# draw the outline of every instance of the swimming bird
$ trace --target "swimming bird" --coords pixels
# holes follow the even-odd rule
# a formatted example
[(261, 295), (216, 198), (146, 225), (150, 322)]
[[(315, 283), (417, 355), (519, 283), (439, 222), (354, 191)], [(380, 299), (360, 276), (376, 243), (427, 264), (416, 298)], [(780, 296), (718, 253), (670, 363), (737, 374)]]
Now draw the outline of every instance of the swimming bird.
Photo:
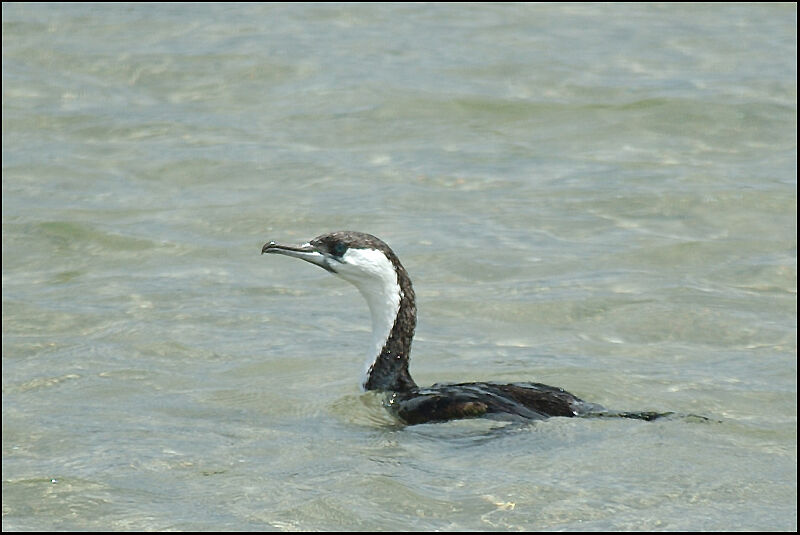
[(309, 262), (355, 285), (366, 301), (371, 314), (372, 324), (373, 350), (365, 366), (362, 382), (363, 390), (386, 392), (385, 407), (407, 425), (479, 417), (505, 417), (535, 420), (551, 417), (608, 416), (652, 420), (672, 413), (638, 412), (614, 412), (584, 401), (563, 389), (538, 383), (520, 382), (505, 384), (494, 382), (438, 383), (428, 387), (419, 387), (409, 374), (409, 358), (417, 317), (415, 296), (409, 275), (394, 252), (384, 241), (370, 234), (352, 231), (338, 231), (321, 235), (302, 245), (281, 245), (271, 241), (262, 246), (262, 253), (280, 254)]

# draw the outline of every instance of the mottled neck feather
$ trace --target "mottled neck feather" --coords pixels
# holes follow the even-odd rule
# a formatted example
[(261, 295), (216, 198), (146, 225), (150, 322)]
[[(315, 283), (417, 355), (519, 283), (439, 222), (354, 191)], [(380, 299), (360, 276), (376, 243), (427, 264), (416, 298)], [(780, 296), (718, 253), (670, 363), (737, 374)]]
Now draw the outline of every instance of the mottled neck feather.
[(397, 276), (397, 283), (400, 289), (400, 301), (394, 323), (384, 344), (375, 360), (369, 368), (363, 385), (366, 390), (399, 391), (407, 391), (417, 387), (408, 370), (410, 351), (416, 323), (416, 313), (415, 296), (409, 276), (391, 249), (384, 252), (393, 263)]

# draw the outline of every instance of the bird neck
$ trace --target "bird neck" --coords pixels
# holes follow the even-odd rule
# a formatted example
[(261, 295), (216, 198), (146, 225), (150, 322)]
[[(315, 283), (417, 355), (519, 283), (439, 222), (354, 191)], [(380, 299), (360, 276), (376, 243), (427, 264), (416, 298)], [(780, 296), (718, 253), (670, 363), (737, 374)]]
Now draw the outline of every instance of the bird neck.
[(416, 322), (416, 313), (415, 296), (408, 274), (399, 262), (395, 261), (393, 265), (394, 277), (387, 277), (383, 284), (368, 288), (358, 288), (365, 297), (371, 310), (375, 357), (367, 362), (363, 384), (364, 390), (397, 391), (406, 391), (417, 387), (409, 372), (409, 358)]

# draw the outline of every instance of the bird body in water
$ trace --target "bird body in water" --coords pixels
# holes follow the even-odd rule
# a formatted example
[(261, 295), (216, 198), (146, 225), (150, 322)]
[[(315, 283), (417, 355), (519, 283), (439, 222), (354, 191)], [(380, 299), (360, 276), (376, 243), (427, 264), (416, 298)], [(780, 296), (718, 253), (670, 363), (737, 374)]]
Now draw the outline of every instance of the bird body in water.
[(396, 255), (386, 243), (373, 235), (351, 231), (339, 231), (321, 235), (300, 246), (281, 245), (271, 241), (262, 247), (262, 253), (279, 254), (301, 259), (318, 266), (354, 284), (366, 300), (371, 313), (374, 350), (366, 364), (362, 384), (365, 390), (386, 392), (386, 407), (397, 417), (407, 424), (414, 424), (480, 417), (509, 417), (527, 419), (542, 419), (554, 416), (570, 417), (581, 416), (608, 416), (652, 420), (672, 413), (607, 411), (598, 405), (586, 402), (563, 389), (538, 383), (523, 382), (506, 384), (491, 382), (457, 383), (438, 383), (428, 387), (418, 387), (409, 373), (409, 358), (416, 322), (415, 296), (408, 274)]

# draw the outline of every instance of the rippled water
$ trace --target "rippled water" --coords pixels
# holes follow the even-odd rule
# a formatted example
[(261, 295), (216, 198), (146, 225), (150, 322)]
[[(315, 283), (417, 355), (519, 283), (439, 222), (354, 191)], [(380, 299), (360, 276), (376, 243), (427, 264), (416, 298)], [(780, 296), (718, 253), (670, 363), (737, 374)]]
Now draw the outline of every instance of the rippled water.
[[(49, 5), (3, 3), (2, 188), (3, 530), (796, 530), (797, 29), (795, 4), (671, 5), (411, 5), (399, 4)], [(441, 381), (540, 381), (611, 408), (701, 414), (714, 422), (682, 418), (653, 422), (558, 418), (527, 424), (475, 420), (405, 427), (390, 419), (376, 395), (360, 393), (357, 383), (370, 338), (366, 306), (352, 287), (305, 263), (258, 254), (265, 241), (301, 242), (337, 228), (368, 231), (389, 241), (414, 279), (420, 317), (410, 370), (420, 385)]]

